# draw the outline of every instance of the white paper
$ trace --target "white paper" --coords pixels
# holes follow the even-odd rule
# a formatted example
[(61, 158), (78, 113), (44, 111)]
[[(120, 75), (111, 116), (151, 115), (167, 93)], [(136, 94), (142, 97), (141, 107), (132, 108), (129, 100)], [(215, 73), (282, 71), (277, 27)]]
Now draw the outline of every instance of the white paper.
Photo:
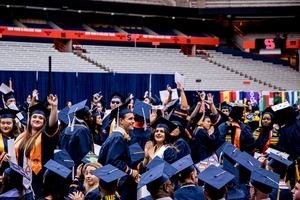
[(270, 153), (271, 152), (286, 159), (288, 159), (289, 156), (290, 155), (284, 152), (282, 152), (272, 148), (268, 148), (266, 151), (266, 153)]
[(164, 107), (165, 106), (159, 105), (155, 106), (152, 106), (152, 109), (162, 110)]
[(106, 110), (104, 114), (103, 121), (111, 112), (111, 110)]
[(151, 195), (147, 189), (147, 188), (148, 187), (145, 186), (141, 187), (141, 188), (137, 190), (137, 200), (147, 197), (147, 196), (151, 196)]
[(175, 72), (175, 83), (177, 84), (178, 81), (180, 83), (182, 88), (185, 88), (185, 77), (180, 74), (177, 72)]
[(254, 154), (254, 158), (256, 159), (261, 156), (262, 156), (264, 155), (256, 152)]
[(98, 156), (99, 156), (101, 148), (101, 146), (96, 144), (94, 144), (94, 153)]
[(8, 154), (11, 155), (11, 161), (16, 164), (17, 164), (15, 150), (14, 139), (10, 139), (7, 141), (8, 147)]
[(60, 152), (62, 150), (60, 149), (56, 149), (55, 148), (54, 153)]
[[(160, 98), (162, 102), (163, 103), (167, 100), (169, 96), (169, 92), (167, 90), (163, 90), (158, 92), (160, 93)], [(177, 99), (178, 99), (178, 96), (177, 89), (172, 89), (172, 100)]]
[(287, 101), (283, 103), (282, 103), (272, 106), (273, 111), (275, 112), (279, 110), (281, 110), (285, 108), (290, 107), (290, 105)]
[(5, 94), (9, 93), (9, 92), (13, 91), (13, 90), (9, 88), (6, 84), (2, 83), (0, 87), (0, 91)]

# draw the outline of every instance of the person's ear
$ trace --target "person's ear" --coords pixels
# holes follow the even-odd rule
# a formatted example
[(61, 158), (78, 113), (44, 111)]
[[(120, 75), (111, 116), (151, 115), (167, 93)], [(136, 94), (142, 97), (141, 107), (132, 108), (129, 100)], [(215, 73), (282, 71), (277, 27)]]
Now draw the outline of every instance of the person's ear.
[(169, 193), (169, 189), (167, 184), (164, 184), (163, 186), (163, 190), (167, 193)]
[(224, 193), (224, 195), (227, 194), (228, 190), (226, 186), (225, 188)]
[(208, 197), (207, 191), (204, 189), (203, 188), (203, 193), (205, 197)]
[(120, 125), (123, 125), (123, 118), (119, 118), (119, 121)]

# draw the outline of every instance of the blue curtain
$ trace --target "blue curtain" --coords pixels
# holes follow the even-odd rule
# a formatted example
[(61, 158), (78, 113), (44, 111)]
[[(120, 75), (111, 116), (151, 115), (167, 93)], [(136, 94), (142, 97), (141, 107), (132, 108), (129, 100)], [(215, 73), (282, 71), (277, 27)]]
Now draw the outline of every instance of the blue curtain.
[[(36, 79), (36, 72), (28, 71), (1, 71), (0, 76), (0, 84), (5, 83), (8, 87), (10, 78), (12, 82), (12, 88), (15, 92), (15, 97), (17, 102), (21, 105), (23, 105), (24, 101), (26, 101), (26, 96), (30, 94), (31, 95), (34, 88), (36, 88), (37, 84)], [(1, 100), (1, 107), (3, 107), (2, 102)]]
[(174, 80), (174, 74), (152, 74), (151, 77), (151, 90), (152, 96), (157, 95), (157, 97), (160, 97), (159, 92), (159, 91), (168, 89), (167, 88), (167, 84), (168, 85), (172, 88), (176, 88), (177, 87)]

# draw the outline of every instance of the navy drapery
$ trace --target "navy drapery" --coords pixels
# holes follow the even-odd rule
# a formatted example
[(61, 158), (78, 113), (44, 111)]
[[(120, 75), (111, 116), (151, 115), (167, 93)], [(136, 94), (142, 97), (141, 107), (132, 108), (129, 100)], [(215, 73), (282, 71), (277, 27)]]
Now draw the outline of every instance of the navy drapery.
[(172, 88), (176, 88), (177, 87), (175, 82), (174, 79), (174, 75), (172, 74), (152, 74), (151, 77), (151, 95), (154, 96), (160, 97), (159, 91), (168, 89), (167, 88), (167, 84), (168, 85)]
[[(37, 84), (36, 79), (36, 72), (28, 71), (1, 71), (0, 74), (0, 84), (3, 83), (9, 86), (9, 81), (11, 77), (12, 84), (12, 88), (15, 92), (15, 97), (17, 101), (20, 105), (23, 105), (24, 101), (26, 101), (26, 97), (27, 95), (31, 95), (32, 93), (33, 88), (35, 88)], [(2, 100), (1, 102), (1, 107), (3, 107)]]

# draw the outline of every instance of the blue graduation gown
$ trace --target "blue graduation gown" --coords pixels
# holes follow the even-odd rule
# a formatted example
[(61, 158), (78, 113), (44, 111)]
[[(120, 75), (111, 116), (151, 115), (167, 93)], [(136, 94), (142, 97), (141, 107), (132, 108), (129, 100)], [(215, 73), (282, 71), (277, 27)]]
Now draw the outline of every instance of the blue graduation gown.
[(61, 141), (61, 148), (66, 150), (69, 154), (72, 159), (75, 163), (75, 170), (78, 166), (82, 161), (81, 161), (87, 153), (93, 149), (93, 143), (92, 138), (91, 131), (86, 125), (79, 122), (79, 121), (75, 120), (74, 129), (72, 133), (71, 128), (71, 126), (69, 126), (63, 131)]
[[(54, 150), (56, 147), (56, 143), (58, 135), (58, 123), (57, 123), (52, 127), (48, 127), (48, 124), (46, 127), (42, 132), (41, 139), (41, 146), (42, 152), (41, 156), (42, 160), (42, 169), (36, 175), (33, 171), (32, 174), (32, 179), (31, 181), (35, 196), (35, 200), (39, 198), (43, 183), (43, 176), (46, 169), (44, 166), (50, 159), (54, 159)], [(23, 163), (24, 155), (19, 148), (18, 153), (18, 165), (24, 168)], [(33, 148), (33, 150), (31, 152), (35, 150)]]
[(102, 130), (101, 137), (99, 134), (95, 133), (94, 138), (94, 143), (98, 145), (102, 146), (102, 145), (105, 141), (107, 138), (109, 134), (109, 133), (104, 130)]
[[(256, 141), (253, 136), (253, 132), (249, 126), (244, 124), (239, 124), (241, 129), (240, 140), (240, 149), (238, 150), (245, 151), (248, 153), (253, 153), (256, 147)], [(231, 141), (232, 144), (234, 144), (234, 141), (236, 128), (235, 126), (231, 126), (231, 123), (229, 122), (223, 122), (218, 128), (215, 133), (215, 137), (217, 138), (216, 146), (217, 148), (222, 145), (225, 141), (226, 139), (226, 135), (230, 136), (228, 141)]]
[[(105, 165), (110, 164), (118, 168), (123, 171), (129, 175), (132, 165), (128, 143), (125, 140), (121, 132), (120, 132), (116, 130), (111, 133), (111, 134), (103, 144), (101, 149), (100, 151), (100, 155), (98, 161), (100, 163), (104, 166)], [(120, 188), (119, 186), (119, 191), (121, 195), (121, 199), (136, 199), (136, 184), (131, 177), (126, 176), (122, 178), (121, 178), (119, 182)]]
[(176, 140), (174, 146), (180, 151), (177, 154), (177, 160), (178, 160), (187, 155), (192, 153), (191, 149), (187, 142), (182, 138), (180, 138)]
[(129, 142), (129, 145), (131, 145), (137, 142), (141, 147), (144, 150), (146, 142), (151, 140), (151, 128), (147, 127), (146, 131), (144, 131), (144, 128), (140, 128), (134, 127), (134, 130), (132, 130), (128, 131), (128, 135), (129, 134), (131, 138)]
[(100, 193), (98, 188), (95, 188), (95, 189), (91, 191), (87, 194), (85, 195), (84, 200), (97, 200), (101, 199), (101, 193)]
[[(13, 189), (8, 191), (0, 195), (0, 200), (18, 200), (19, 196), (18, 190), (15, 188)], [(34, 198), (33, 199), (33, 194), (31, 190), (27, 190), (23, 191), (24, 196), (23, 196), (22, 200), (33, 200)]]
[(211, 122), (215, 129), (217, 129), (219, 125), (220, 125), (224, 122), (222, 117), (218, 112), (216, 115), (209, 117), (211, 118)]
[(300, 142), (300, 120), (296, 118), (296, 122), (292, 125), (288, 127), (284, 127), (280, 128), (278, 132), (279, 140), (278, 146), (285, 149), (289, 151), (290, 156), (292, 160), (298, 159), (298, 158), (300, 155), (300, 148), (299, 150)]
[(198, 128), (195, 132), (195, 137), (193, 138), (194, 148), (194, 156), (193, 154), (194, 163), (197, 163), (202, 160), (212, 155), (212, 153), (215, 149), (215, 136), (214, 134), (210, 135), (208, 133), (205, 129), (201, 128)]
[[(75, 179), (67, 190), (68, 196), (71, 193), (78, 191), (82, 191), (80, 192), (84, 193), (86, 192), (86, 188), (80, 183), (77, 181)], [(98, 189), (99, 188), (95, 188), (85, 195), (84, 200), (96, 200), (101, 199), (101, 194)], [(65, 198), (68, 199), (70, 198)]]
[(188, 186), (190, 187), (185, 187), (181, 188), (178, 190), (174, 192), (174, 199), (183, 200), (206, 200), (206, 198), (203, 193), (203, 188), (199, 186)]
[(249, 183), (240, 183), (240, 189), (244, 192), (245, 196), (245, 199), (250, 199), (251, 198), (249, 189), (248, 189), (246, 185)]
[[(291, 200), (293, 199), (293, 195), (290, 189), (284, 189), (280, 188), (280, 191), (279, 200)], [(277, 200), (278, 189), (273, 189), (269, 196), (271, 200)]]

